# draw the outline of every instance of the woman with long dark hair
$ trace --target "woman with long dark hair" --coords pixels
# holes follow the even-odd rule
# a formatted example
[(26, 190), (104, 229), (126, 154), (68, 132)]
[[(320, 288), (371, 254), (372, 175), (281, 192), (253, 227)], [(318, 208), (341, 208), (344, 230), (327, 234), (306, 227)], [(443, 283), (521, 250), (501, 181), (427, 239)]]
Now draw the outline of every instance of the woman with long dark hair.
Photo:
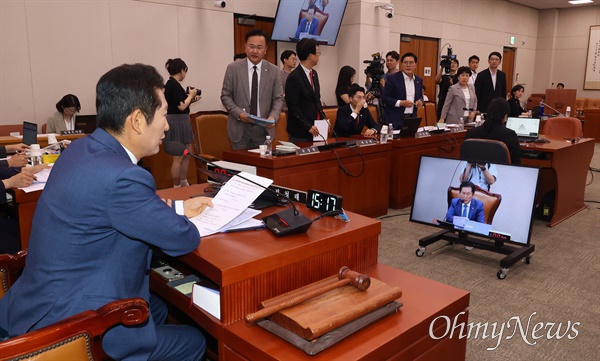
[(524, 91), (524, 86), (517, 84), (511, 90), (511, 95), (508, 101), (510, 106), (510, 110), (509, 117), (518, 117), (528, 111), (522, 107), (521, 99), (523, 95)]
[(346, 65), (341, 68), (339, 72), (338, 79), (335, 91), (338, 106), (343, 106), (350, 103), (350, 98), (348, 94), (349, 93), (350, 85), (354, 83), (354, 77), (356, 73), (356, 70), (350, 66)]
[(75, 128), (75, 122), (76, 114), (80, 111), (81, 107), (79, 100), (74, 94), (66, 94), (56, 105), (57, 112), (47, 120), (47, 124), (46, 133), (60, 133), (61, 131), (74, 130)]
[(488, 107), (485, 121), (482, 126), (473, 128), (467, 131), (465, 135), (465, 140), (471, 138), (477, 138), (497, 140), (505, 143), (509, 150), (512, 164), (520, 164), (521, 152), (519, 141), (516, 133), (512, 130), (505, 127), (505, 123), (510, 110), (510, 106), (506, 100), (502, 98), (494, 98)]

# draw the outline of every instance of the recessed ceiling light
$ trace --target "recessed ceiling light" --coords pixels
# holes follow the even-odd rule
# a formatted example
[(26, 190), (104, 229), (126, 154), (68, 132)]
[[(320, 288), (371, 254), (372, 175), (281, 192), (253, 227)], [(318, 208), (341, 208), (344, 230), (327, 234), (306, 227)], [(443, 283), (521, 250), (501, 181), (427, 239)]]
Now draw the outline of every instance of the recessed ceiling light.
[(572, 0), (567, 2), (571, 3), (569, 4), (573, 4), (575, 5), (580, 4), (593, 3), (593, 0)]

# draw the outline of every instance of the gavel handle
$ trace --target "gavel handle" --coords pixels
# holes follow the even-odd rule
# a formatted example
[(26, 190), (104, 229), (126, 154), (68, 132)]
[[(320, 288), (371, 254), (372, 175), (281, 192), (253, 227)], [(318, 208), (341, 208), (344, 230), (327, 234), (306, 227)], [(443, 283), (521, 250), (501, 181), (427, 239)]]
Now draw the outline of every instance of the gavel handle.
[(245, 318), (247, 323), (253, 323), (255, 320), (267, 317), (281, 310), (291, 307), (322, 294), (323, 294), (337, 288), (341, 287), (350, 283), (350, 279), (346, 278), (328, 285), (325, 285), (321, 288), (295, 297), (291, 299), (276, 305), (270, 306), (253, 313), (248, 314)]

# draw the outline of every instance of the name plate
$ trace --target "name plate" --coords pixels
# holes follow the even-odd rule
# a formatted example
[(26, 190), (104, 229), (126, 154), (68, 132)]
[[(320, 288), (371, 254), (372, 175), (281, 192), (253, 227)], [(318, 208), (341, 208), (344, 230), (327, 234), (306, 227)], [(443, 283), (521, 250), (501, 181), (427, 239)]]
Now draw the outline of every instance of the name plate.
[(358, 140), (356, 143), (357, 146), (364, 146), (378, 144), (378, 142), (374, 139), (366, 139), (362, 140)]
[(432, 135), (428, 132), (430, 131), (425, 130), (423, 131), (419, 132), (418, 131), (415, 135), (416, 138), (419, 138), (428, 137)]
[(315, 153), (319, 153), (320, 152), (317, 146), (312, 146), (305, 148), (297, 149), (296, 152), (297, 155), (303, 155)]
[(61, 135), (66, 135), (79, 134), (83, 134), (83, 132), (80, 128), (79, 130), (69, 130), (61, 131)]

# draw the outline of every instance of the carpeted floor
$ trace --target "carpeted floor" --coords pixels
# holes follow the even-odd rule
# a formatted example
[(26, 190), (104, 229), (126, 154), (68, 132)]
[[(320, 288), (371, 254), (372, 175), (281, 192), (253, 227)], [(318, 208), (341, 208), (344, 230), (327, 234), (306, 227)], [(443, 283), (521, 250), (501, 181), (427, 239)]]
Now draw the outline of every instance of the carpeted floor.
[[(415, 254), (419, 239), (435, 232), (435, 228), (409, 222), (410, 208), (399, 210), (390, 210), (386, 218), (382, 217), (382, 232), (379, 242), (379, 262), (471, 292), (469, 322), (488, 324), (487, 338), (482, 337), (482, 328), (477, 338), (471, 336), (467, 342), (467, 360), (473, 361), (516, 360), (600, 360), (600, 286), (599, 237), (594, 235), (600, 224), (600, 173), (588, 173), (588, 185), (586, 189), (586, 204), (588, 208), (552, 228), (546, 227), (546, 222), (534, 219), (531, 242), (536, 247), (529, 265), (521, 261), (512, 267), (503, 281), (496, 277), (502, 255), (475, 249), (469, 252), (461, 245), (444, 246), (445, 241), (428, 246), (424, 257), (418, 258)], [(600, 169), (600, 144), (596, 144), (591, 166)], [(502, 336), (491, 337), (493, 323), (497, 323), (495, 333), (500, 333), (501, 325), (505, 326)], [(533, 327), (540, 322), (545, 327), (533, 333)], [(517, 329), (516, 316), (520, 318), (523, 332)], [(532, 335), (542, 336), (536, 340)]]

